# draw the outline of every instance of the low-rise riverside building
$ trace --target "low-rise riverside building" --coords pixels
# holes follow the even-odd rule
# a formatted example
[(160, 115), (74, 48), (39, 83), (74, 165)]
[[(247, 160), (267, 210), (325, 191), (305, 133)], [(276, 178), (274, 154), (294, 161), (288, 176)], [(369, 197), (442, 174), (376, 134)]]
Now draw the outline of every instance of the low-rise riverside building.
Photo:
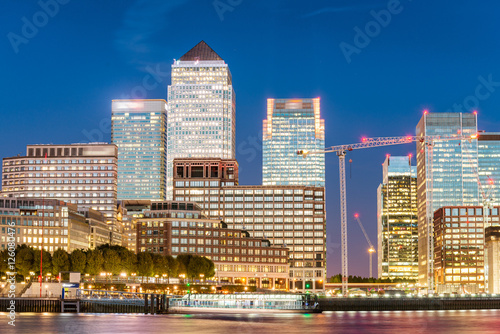
[(76, 205), (53, 199), (27, 199), (1, 198), (0, 203), (1, 233), (0, 246), (2, 250), (7, 248), (7, 234), (10, 227), (16, 229), (16, 244), (25, 244), (36, 249), (43, 249), (51, 253), (58, 249), (62, 249), (68, 252), (78, 249), (89, 249), (89, 225), (86, 221), (85, 216), (79, 213)]
[[(434, 216), (434, 271), (437, 292), (477, 293), (486, 291), (485, 282), (485, 238), (484, 215), (482, 206), (446, 206), (435, 211)], [(498, 207), (494, 207), (489, 214), (489, 222), (493, 225), (498, 225), (499, 221)]]
[(288, 248), (281, 246), (272, 246), (269, 240), (261, 238), (252, 238), (248, 231), (237, 229), (229, 229), (226, 223), (219, 219), (211, 219), (204, 215), (201, 208), (194, 202), (186, 202), (168, 201), (164, 202), (152, 202), (150, 208), (144, 211), (144, 217), (137, 220), (137, 243), (138, 251), (145, 252), (145, 251), (167, 255), (190, 254), (204, 256), (212, 260), (216, 267), (216, 280), (222, 282), (252, 285), (261, 288), (288, 290), (289, 269), (288, 258)]

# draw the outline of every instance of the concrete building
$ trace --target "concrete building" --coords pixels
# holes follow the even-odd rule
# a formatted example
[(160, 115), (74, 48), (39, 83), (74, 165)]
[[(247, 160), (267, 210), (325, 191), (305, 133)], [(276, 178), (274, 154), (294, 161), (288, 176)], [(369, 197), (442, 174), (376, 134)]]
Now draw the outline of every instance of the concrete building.
[[(434, 230), (435, 238), (434, 251), (435, 259), (434, 264), (436, 288), (437, 292), (477, 293), (485, 291), (485, 262), (484, 243), (485, 239), (483, 219), (483, 208), (479, 206), (446, 206), (435, 211), (434, 216)], [(492, 217), (498, 224), (498, 208), (494, 208)]]
[(133, 252), (136, 253), (138, 252), (137, 243), (137, 220), (144, 217), (144, 212), (150, 209), (151, 205), (151, 201), (147, 200), (125, 200), (121, 202), (127, 213), (123, 218), (124, 234), (127, 240), (126, 247)]
[(150, 208), (144, 211), (144, 217), (137, 220), (137, 242), (140, 253), (146, 251), (165, 255), (194, 254), (207, 257), (213, 261), (216, 267), (216, 277), (217, 281), (232, 283), (254, 285), (260, 288), (288, 290), (288, 249), (284, 247), (273, 247), (268, 240), (260, 238), (252, 238), (247, 231), (227, 228), (227, 224), (220, 220), (206, 217), (199, 206), (191, 202), (152, 202)]
[(70, 252), (76, 249), (89, 249), (89, 226), (85, 219), (85, 216), (79, 213), (76, 205), (53, 199), (30, 199), (4, 198), (0, 200), (1, 223), (0, 246), (2, 250), (7, 248), (9, 227), (16, 229), (16, 240), (17, 244), (25, 244), (36, 249), (41, 249), (43, 244), (43, 249), (51, 253), (59, 248)]
[(117, 217), (117, 146), (112, 144), (92, 143), (88, 144), (54, 145), (28, 145), (26, 155), (7, 158), (3, 158), (3, 170), (2, 191), (4, 195), (21, 199), (51, 198), (61, 200), (68, 203), (77, 204), (79, 209), (89, 208), (103, 213), (110, 230), (115, 229)]
[(485, 232), (485, 240), (487, 260), (487, 289), (488, 293), (493, 294), (500, 294), (500, 226), (498, 225), (496, 226), (492, 226), (486, 227)]
[(151, 100), (112, 100), (112, 132), (111, 137), (112, 143), (117, 145), (118, 149), (118, 200), (124, 200), (129, 199), (164, 200), (166, 195), (166, 189), (165, 185), (166, 179), (167, 139), (166, 140), (167, 116), (166, 112), (167, 106), (166, 101), (161, 99)]
[(387, 156), (383, 164), (383, 183), (379, 185), (377, 192), (378, 250), (378, 278), (395, 278), (418, 279), (418, 238), (417, 215), (417, 192), (416, 188), (417, 182), (416, 167), (411, 165), (411, 156)]
[(248, 186), (238, 185), (238, 163), (234, 160), (212, 159), (174, 159), (174, 200), (179, 201), (188, 201), (200, 203), (208, 217), (222, 219), (232, 229), (245, 229), (251, 237), (268, 239), (275, 246), (285, 246), (289, 248), (290, 280), (290, 290), (305, 291), (305, 282), (314, 282), (313, 287), (310, 291), (323, 291), (326, 277), (326, 220), (324, 187), (300, 186)]
[[(462, 140), (436, 141), (432, 147), (423, 142), (417, 142), (417, 184), (418, 226), (419, 282), (422, 286), (427, 286), (431, 291), (434, 287), (434, 271), (433, 267), (434, 257), (432, 253), (434, 248), (433, 233), (433, 212), (439, 208), (446, 206), (466, 206), (479, 204), (479, 194), (476, 176), (474, 170), (478, 167), (477, 146), (477, 139), (470, 140)], [(426, 113), (422, 117), (416, 128), (416, 136), (448, 135), (472, 135), (477, 133), (477, 118), (475, 114), (453, 113)]]
[(95, 249), (95, 248), (105, 244), (112, 244), (112, 234), (107, 224), (104, 216), (101, 212), (88, 208), (82, 208), (84, 209), (79, 209), (79, 213), (83, 215), (89, 227), (88, 246), (91, 249)]
[(311, 99), (267, 99), (267, 119), (263, 121), (263, 166), (262, 175), (262, 185), (290, 185), (325, 186), (325, 158), (324, 154), (311, 155), (307, 160), (297, 154), (298, 150), (316, 151), (325, 149), (325, 139), (324, 122), (320, 114), (320, 98)]
[(178, 158), (196, 157), (200, 158), (211, 157), (226, 159), (235, 159), (235, 96), (232, 83), (232, 76), (225, 61), (202, 40), (172, 65), (171, 83), (168, 87), (168, 102), (167, 133), (168, 137), (167, 174), (167, 199), (172, 199), (173, 183), (173, 159)]

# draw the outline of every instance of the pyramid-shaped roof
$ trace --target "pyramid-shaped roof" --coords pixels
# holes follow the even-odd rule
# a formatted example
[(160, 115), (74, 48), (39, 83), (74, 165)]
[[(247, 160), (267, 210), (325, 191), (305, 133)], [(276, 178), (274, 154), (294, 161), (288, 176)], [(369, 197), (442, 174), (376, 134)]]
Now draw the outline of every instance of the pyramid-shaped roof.
[(198, 60), (202, 61), (217, 60), (223, 60), (215, 51), (203, 41), (200, 42), (180, 58), (181, 61), (194, 61)]

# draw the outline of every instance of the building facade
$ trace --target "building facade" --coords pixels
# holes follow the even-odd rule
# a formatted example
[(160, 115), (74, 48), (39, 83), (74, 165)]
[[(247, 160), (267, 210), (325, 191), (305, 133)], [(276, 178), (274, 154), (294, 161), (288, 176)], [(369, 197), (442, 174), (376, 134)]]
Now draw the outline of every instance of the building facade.
[(418, 279), (418, 238), (417, 215), (417, 193), (416, 188), (417, 182), (416, 167), (411, 165), (411, 156), (387, 156), (383, 164), (383, 183), (379, 185), (377, 192), (378, 250), (378, 278), (395, 278)]
[[(417, 190), (418, 212), (418, 227), (419, 283), (423, 286), (427, 286), (431, 291), (434, 287), (434, 272), (433, 267), (434, 261), (433, 248), (433, 211), (445, 206), (474, 205), (479, 205), (479, 193), (475, 171), (478, 165), (477, 150), (477, 139), (469, 140), (459, 140), (437, 141), (431, 147), (425, 142), (417, 142)], [(430, 113), (426, 112), (416, 126), (416, 136), (453, 135), (461, 134), (466, 135), (477, 134), (477, 119), (476, 114), (454, 113)]]
[[(485, 291), (485, 233), (483, 221), (483, 206), (446, 206), (435, 211), (434, 216), (434, 232), (435, 236), (434, 251), (435, 257), (434, 270), (437, 293), (449, 292), (464, 293), (477, 293)], [(492, 219), (498, 223), (498, 208), (493, 208)]]
[(76, 249), (89, 249), (89, 226), (85, 219), (85, 216), (79, 213), (76, 205), (53, 199), (32, 199), (2, 198), (0, 201), (1, 220), (0, 249), (7, 249), (9, 227), (16, 229), (16, 242), (18, 245), (25, 244), (36, 249), (43, 249), (51, 253), (58, 249), (62, 249), (68, 252), (71, 252)]
[[(174, 197), (176, 201), (191, 201), (201, 204), (208, 217), (222, 219), (230, 228), (246, 230), (251, 237), (268, 239), (275, 246), (285, 246), (289, 248), (290, 279), (290, 290), (305, 291), (305, 282), (312, 282), (312, 291), (320, 292), (324, 290), (324, 281), (326, 277), (326, 215), (324, 187), (302, 186), (248, 186), (238, 185), (237, 172), (238, 165), (234, 159), (232, 162), (219, 159), (175, 159), (174, 164)], [(230, 167), (231, 179), (227, 174)]]
[(202, 41), (172, 64), (171, 83), (168, 87), (168, 119), (167, 130), (168, 138), (167, 173), (167, 199), (172, 199), (173, 183), (173, 159), (178, 158), (196, 157), (201, 158), (210, 157), (228, 159), (235, 159), (235, 96), (232, 83), (232, 77), (228, 67), (224, 60), (203, 41)]
[(111, 140), (118, 148), (118, 200), (133, 199), (162, 200), (166, 198), (166, 186), (167, 136), (166, 138), (167, 117), (166, 113), (167, 105), (166, 100), (112, 100), (112, 129)]
[(260, 238), (252, 238), (247, 231), (227, 228), (227, 224), (217, 219), (210, 219), (203, 214), (199, 206), (191, 202), (152, 202), (150, 208), (144, 211), (144, 217), (137, 220), (137, 242), (140, 253), (145, 251), (167, 255), (194, 254), (207, 257), (213, 261), (216, 267), (216, 280), (220, 282), (254, 285), (259, 288), (266, 288), (282, 290), (288, 290), (288, 249), (284, 247), (273, 247), (268, 240)]
[(311, 99), (267, 99), (267, 119), (263, 121), (263, 156), (262, 185), (290, 185), (325, 186), (325, 158), (324, 154), (311, 155), (306, 159), (296, 154), (298, 150), (316, 151), (325, 149), (325, 135), (324, 122), (320, 114), (320, 98)]
[(4, 195), (24, 199), (49, 198), (61, 200), (68, 203), (77, 204), (79, 209), (88, 208), (102, 212), (106, 219), (106, 223), (111, 231), (117, 234), (122, 234), (116, 226), (117, 222), (117, 145), (109, 144), (91, 143), (89, 144), (54, 145), (28, 145), (26, 156), (19, 156), (3, 159), (3, 170), (2, 191)]
[(500, 225), (486, 227), (485, 232), (485, 240), (487, 263), (487, 271), (486, 269), (487, 277), (487, 292), (491, 294), (500, 294)]
[(485, 194), (488, 195), (488, 201), (489, 205), (494, 206), (500, 205), (500, 132), (479, 132), (478, 137), (478, 174)]

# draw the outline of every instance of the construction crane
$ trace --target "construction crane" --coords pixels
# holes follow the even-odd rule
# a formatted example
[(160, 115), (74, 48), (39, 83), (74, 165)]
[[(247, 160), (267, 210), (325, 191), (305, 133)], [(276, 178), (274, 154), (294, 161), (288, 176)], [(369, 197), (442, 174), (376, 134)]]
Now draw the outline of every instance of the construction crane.
[[(305, 158), (311, 154), (315, 154), (336, 153), (339, 159), (340, 197), (341, 229), (341, 237), (342, 293), (344, 297), (348, 297), (348, 270), (347, 237), (347, 223), (345, 165), (345, 154), (356, 149), (362, 149), (385, 146), (405, 144), (416, 142), (427, 144), (431, 151), (435, 141), (454, 140), (465, 140), (476, 139), (477, 135), (469, 135), (457, 134), (459, 135), (429, 136), (415, 136), (393, 137), (362, 138), (362, 142), (348, 145), (340, 145), (314, 151), (300, 150), (296, 152)], [(430, 274), (433, 270), (433, 250), (432, 243), (428, 245), (430, 259), (427, 260)], [(432, 222), (431, 214), (427, 211), (428, 221), (428, 230)], [(428, 287), (433, 288), (433, 278), (429, 278)], [(432, 231), (428, 231), (429, 241), (433, 240)], [(432, 162), (432, 155), (428, 153), (427, 160)], [(426, 187), (431, 190), (432, 194), (432, 187)]]
[(368, 253), (369, 251), (369, 278), (372, 278), (372, 263), (373, 265), (372, 259), (373, 253), (375, 253), (376, 252), (374, 247), (370, 240), (366, 231), (359, 218), (359, 214), (355, 212), (354, 216), (358, 223), (366, 239), (369, 246)]

